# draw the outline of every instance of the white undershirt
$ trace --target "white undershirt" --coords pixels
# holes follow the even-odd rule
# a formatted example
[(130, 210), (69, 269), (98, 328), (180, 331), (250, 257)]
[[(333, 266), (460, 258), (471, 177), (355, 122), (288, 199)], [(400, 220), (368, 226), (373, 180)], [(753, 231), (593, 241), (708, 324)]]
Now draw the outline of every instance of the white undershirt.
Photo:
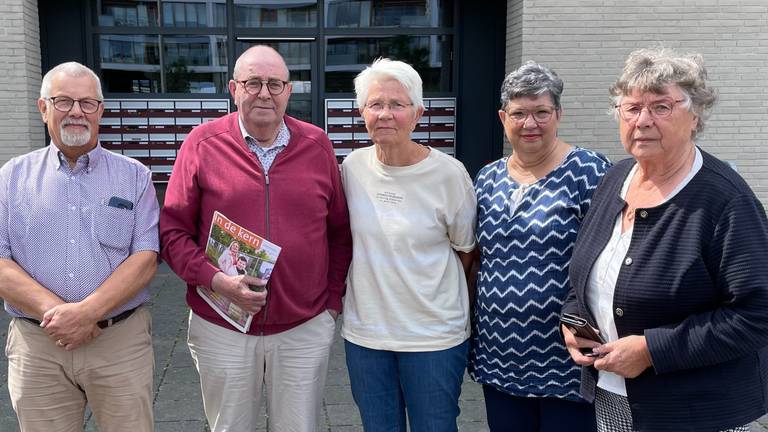
[[(622, 217), (621, 212), (617, 217), (613, 227), (612, 236), (595, 262), (589, 277), (586, 296), (589, 308), (593, 313), (601, 333), (608, 343), (619, 339), (614, 319), (613, 301), (616, 282), (631, 242), (633, 230), (633, 225), (622, 234)], [(623, 377), (614, 373), (600, 370), (597, 386), (607, 391), (627, 397), (625, 381)], [(700, 151), (696, 147), (694, 162), (688, 174), (664, 200), (660, 205), (675, 197), (691, 180), (702, 167), (703, 159)], [(621, 199), (625, 199), (630, 184), (637, 170), (636, 163), (627, 176), (620, 192)]]

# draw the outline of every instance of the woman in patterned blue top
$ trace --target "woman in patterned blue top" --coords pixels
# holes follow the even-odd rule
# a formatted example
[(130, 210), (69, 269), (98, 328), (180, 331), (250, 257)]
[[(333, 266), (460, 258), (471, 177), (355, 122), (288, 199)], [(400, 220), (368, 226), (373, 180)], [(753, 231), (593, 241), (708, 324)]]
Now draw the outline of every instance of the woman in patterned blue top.
[(469, 369), (472, 378), (483, 385), (490, 431), (595, 431), (594, 407), (579, 397), (579, 368), (572, 362), (558, 331), (560, 309), (568, 291), (568, 267), (577, 232), (590, 204), (591, 195), (610, 164), (603, 155), (572, 146), (557, 138), (557, 130), (562, 114), (560, 99), (563, 82), (550, 68), (529, 62), (507, 76), (502, 85), (500, 119), (513, 150), (512, 155), (487, 165), (478, 174), (475, 184), (478, 203), (477, 234), (480, 256), (472, 345)]

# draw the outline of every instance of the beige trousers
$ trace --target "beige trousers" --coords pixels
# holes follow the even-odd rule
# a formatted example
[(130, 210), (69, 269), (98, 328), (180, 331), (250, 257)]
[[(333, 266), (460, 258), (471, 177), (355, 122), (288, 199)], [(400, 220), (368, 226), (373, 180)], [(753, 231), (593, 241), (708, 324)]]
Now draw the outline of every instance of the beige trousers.
[(262, 336), (247, 335), (210, 323), (191, 312), (189, 325), (188, 344), (200, 376), (205, 414), (212, 432), (237, 432), (256, 430), (263, 386), (266, 387), (268, 430), (272, 432), (311, 432), (316, 430), (319, 419), (328, 366), (328, 358), (335, 331), (335, 320), (325, 311), (295, 328), (274, 335)]
[(154, 359), (151, 341), (151, 319), (148, 309), (141, 307), (127, 319), (103, 330), (101, 335), (88, 343), (69, 352), (55, 345), (54, 341), (38, 326), (25, 320), (14, 318), (9, 325), (6, 352), (9, 362), (8, 384), (12, 405), (17, 415), (22, 432), (69, 432), (82, 431), (86, 404), (92, 409), (99, 432), (148, 432), (154, 429), (152, 406)]

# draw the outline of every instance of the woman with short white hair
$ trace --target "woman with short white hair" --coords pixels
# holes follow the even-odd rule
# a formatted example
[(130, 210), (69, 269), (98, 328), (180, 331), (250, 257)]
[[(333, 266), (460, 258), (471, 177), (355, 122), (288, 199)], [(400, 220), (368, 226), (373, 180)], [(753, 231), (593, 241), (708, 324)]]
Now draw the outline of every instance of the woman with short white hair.
[(421, 78), (408, 63), (379, 58), (354, 79), (358, 105), (373, 146), (353, 151), (342, 163), (342, 176), (349, 209), (353, 243), (353, 258), (349, 273), (342, 330), (352, 391), (366, 431), (406, 431), (406, 411), (411, 431), (457, 431), (456, 420), (459, 413), (458, 401), (465, 368), (469, 333), (469, 305), (466, 273), (474, 246), (475, 197), (468, 173), (459, 161), (439, 151), (413, 141), (410, 136), (424, 112)]

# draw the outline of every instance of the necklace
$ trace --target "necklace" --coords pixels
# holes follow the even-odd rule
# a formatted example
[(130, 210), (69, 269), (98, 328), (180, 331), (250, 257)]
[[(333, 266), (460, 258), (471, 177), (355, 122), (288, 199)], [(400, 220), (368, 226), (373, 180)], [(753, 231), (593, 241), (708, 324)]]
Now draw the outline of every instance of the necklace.
[(643, 191), (640, 187), (639, 181), (635, 189), (632, 189), (631, 183), (629, 189), (631, 190), (632, 194), (628, 190), (625, 200), (627, 204), (625, 209), (624, 216), (625, 226), (633, 225), (635, 218), (635, 213), (638, 208), (643, 207), (652, 206), (658, 204), (644, 204), (646, 200), (652, 197), (654, 191), (658, 192), (664, 199), (664, 195), (661, 190), (665, 185), (669, 184), (686, 165), (684, 164), (672, 172), (669, 176), (659, 183), (655, 183), (651, 180), (652, 187)]

